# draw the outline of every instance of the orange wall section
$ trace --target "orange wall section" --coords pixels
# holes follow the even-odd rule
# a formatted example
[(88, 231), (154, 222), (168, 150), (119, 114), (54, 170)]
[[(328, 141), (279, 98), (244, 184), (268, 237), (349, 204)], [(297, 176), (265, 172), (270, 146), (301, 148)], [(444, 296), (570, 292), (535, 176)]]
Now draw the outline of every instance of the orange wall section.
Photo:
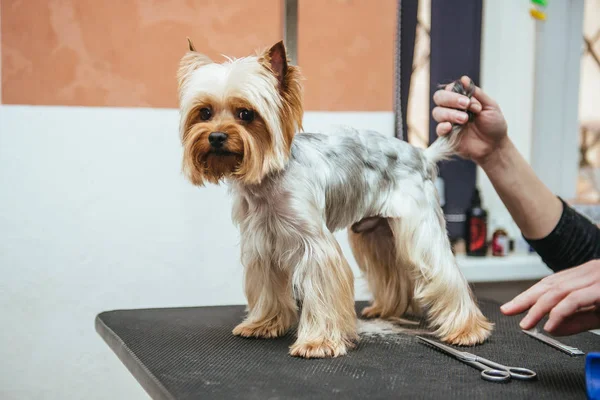
[[(186, 49), (186, 36), (190, 36), (199, 50), (220, 61), (222, 55), (243, 56), (270, 45), (282, 38), (283, 26), (282, 0), (0, 0), (1, 13), (2, 103), (8, 104), (176, 108), (177, 104), (175, 75), (178, 61)], [(298, 60), (305, 76), (305, 109), (323, 111), (391, 111), (393, 99), (393, 64), (396, 0), (301, 0), (299, 4)]]
[(394, 50), (397, 0), (300, 0), (299, 4), (298, 17), (299, 26), (298, 39), (298, 62), (306, 76), (305, 89), (306, 109), (328, 111), (389, 111), (393, 110), (394, 76)]
[(8, 104), (138, 107), (177, 107), (175, 75), (178, 61), (187, 48), (186, 36), (191, 36), (198, 50), (221, 60), (220, 54), (242, 56), (282, 39), (281, 0), (102, 0), (0, 0), (1, 11), (2, 79), (2, 102)]

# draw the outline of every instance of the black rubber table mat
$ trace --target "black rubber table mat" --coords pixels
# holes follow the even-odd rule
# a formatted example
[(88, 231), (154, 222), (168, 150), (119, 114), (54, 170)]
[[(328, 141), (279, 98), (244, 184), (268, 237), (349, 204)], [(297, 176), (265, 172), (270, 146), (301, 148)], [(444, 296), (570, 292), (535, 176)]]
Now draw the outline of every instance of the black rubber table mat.
[[(519, 319), (502, 316), (496, 303), (481, 301), (482, 312), (496, 324), (494, 334), (486, 343), (466, 350), (503, 364), (533, 369), (539, 375), (536, 381), (511, 381), (507, 383), (493, 383), (481, 380), (479, 371), (418, 342), (413, 336), (397, 334), (378, 337), (362, 336), (359, 345), (346, 356), (333, 359), (309, 360), (291, 357), (287, 352), (294, 339), (293, 333), (279, 339), (246, 339), (233, 336), (231, 331), (244, 317), (244, 307), (236, 306), (130, 310), (103, 312), (96, 319), (96, 329), (151, 397), (161, 399), (315, 399), (323, 398), (370, 399), (406, 398), (411, 399), (477, 399), (500, 398), (525, 399), (585, 399), (584, 356), (572, 357), (523, 334), (518, 327)], [(559, 339), (586, 352), (600, 351), (600, 336), (589, 333)]]

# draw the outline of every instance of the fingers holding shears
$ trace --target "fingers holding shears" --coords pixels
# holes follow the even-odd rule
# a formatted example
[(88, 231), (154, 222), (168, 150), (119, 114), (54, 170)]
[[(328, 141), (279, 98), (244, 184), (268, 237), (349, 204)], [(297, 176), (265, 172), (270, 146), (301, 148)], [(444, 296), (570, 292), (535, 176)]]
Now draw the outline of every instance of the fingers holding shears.
[(600, 315), (598, 310), (600, 303), (600, 271), (596, 260), (581, 266), (569, 269), (545, 278), (500, 308), (505, 315), (515, 315), (530, 310), (520, 323), (521, 328), (526, 330), (535, 327), (547, 314), (549, 318), (544, 329), (553, 334), (568, 334), (580, 332), (584, 330), (600, 327)]
[(549, 318), (543, 329), (553, 334), (559, 328), (566, 329), (564, 322), (570, 317), (575, 317), (578, 313), (582, 313), (578, 319), (572, 322), (578, 322), (584, 330), (596, 328), (600, 327), (600, 314), (597, 305), (600, 305), (600, 284), (595, 284), (572, 292), (561, 301), (550, 311)]
[(578, 291), (584, 289), (589, 285), (589, 281), (584, 277), (580, 277), (579, 279), (562, 282), (558, 284), (550, 286), (546, 285), (542, 285), (536, 290), (529, 293), (529, 297), (525, 300), (528, 304), (532, 304), (527, 314), (520, 323), (521, 329), (532, 329), (546, 315), (553, 312), (556, 306)]
[[(576, 312), (576, 313), (567, 317), (557, 324), (556, 326), (552, 327), (550, 332), (555, 336), (566, 336), (599, 328), (600, 326), (600, 308), (595, 307), (592, 309)], [(548, 330), (551, 328), (546, 328), (544, 329)]]

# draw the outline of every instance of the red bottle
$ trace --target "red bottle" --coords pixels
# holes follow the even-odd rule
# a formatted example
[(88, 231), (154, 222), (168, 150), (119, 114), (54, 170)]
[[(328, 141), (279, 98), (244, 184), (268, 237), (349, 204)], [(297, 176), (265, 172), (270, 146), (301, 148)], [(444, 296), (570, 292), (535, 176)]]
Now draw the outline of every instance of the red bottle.
[(472, 200), (470, 209), (466, 212), (466, 254), (469, 256), (477, 256), (482, 257), (487, 255), (488, 246), (487, 243), (487, 211), (482, 208), (480, 195), (478, 189), (475, 189)]
[(498, 257), (507, 256), (510, 250), (510, 241), (507, 232), (503, 229), (497, 229), (492, 236), (492, 255)]

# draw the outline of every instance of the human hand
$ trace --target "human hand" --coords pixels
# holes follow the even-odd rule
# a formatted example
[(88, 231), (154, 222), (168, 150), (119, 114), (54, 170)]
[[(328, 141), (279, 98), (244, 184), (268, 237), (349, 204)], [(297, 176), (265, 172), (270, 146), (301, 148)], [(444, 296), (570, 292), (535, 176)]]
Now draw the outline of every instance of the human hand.
[[(452, 124), (459, 124), (464, 126), (458, 148), (459, 153), (464, 157), (470, 158), (480, 165), (485, 162), (489, 155), (509, 141), (507, 134), (507, 125), (503, 115), (497, 103), (477, 87), (471, 99), (460, 94), (452, 92), (452, 83), (434, 93), (433, 99), (436, 105), (432, 112), (433, 119), (438, 122), (436, 131), (439, 136), (447, 135), (452, 130)], [(473, 121), (467, 124), (468, 116), (466, 112), (462, 111), (467, 109), (475, 115)], [(460, 79), (465, 87), (469, 86), (470, 78), (464, 76)]]
[(501, 307), (501, 311), (506, 315), (515, 315), (529, 310), (526, 316), (521, 320), (520, 325), (522, 329), (532, 329), (549, 312), (549, 318), (543, 329), (556, 336), (565, 336), (593, 329), (600, 328), (600, 258), (577, 267), (571, 268), (549, 276), (539, 282)]

